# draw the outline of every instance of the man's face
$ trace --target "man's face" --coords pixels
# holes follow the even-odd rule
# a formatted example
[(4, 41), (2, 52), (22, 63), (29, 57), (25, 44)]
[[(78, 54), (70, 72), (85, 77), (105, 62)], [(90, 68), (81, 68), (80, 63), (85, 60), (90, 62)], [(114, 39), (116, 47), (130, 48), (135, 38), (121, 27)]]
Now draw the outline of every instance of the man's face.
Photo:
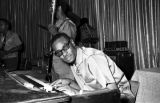
[(52, 45), (55, 55), (59, 56), (64, 62), (69, 63), (73, 63), (75, 61), (77, 52), (75, 46), (74, 47), (73, 41), (65, 39), (66, 38), (62, 37), (58, 39), (52, 44), (54, 45)]
[(7, 30), (7, 26), (5, 22), (4, 21), (0, 21), (0, 32), (5, 32)]
[(59, 19), (61, 18), (62, 11), (61, 6), (59, 6), (56, 11), (56, 18)]

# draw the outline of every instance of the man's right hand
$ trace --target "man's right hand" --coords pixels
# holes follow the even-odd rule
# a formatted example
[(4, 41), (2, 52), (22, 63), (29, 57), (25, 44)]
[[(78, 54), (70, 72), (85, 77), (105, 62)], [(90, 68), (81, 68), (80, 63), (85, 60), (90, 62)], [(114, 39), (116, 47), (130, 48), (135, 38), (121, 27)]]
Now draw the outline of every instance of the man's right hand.
[(50, 84), (51, 86), (57, 90), (61, 91), (69, 95), (75, 95), (75, 94), (79, 93), (79, 90), (75, 88), (74, 89), (71, 85), (73, 82), (73, 80), (65, 78), (63, 79), (59, 79)]
[(58, 30), (57, 32), (57, 27), (55, 25), (51, 24), (49, 24), (48, 27), (49, 32), (53, 35), (57, 34)]
[(65, 78), (63, 79), (59, 79), (50, 84), (51, 86), (55, 87), (61, 85), (69, 85), (70, 84), (72, 80)]

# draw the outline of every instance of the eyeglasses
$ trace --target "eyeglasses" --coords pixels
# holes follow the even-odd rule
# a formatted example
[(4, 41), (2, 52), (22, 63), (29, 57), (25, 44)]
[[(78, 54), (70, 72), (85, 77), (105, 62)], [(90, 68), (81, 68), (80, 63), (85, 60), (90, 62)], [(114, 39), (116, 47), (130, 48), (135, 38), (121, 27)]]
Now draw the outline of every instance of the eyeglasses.
[(60, 57), (64, 54), (62, 53), (65, 52), (70, 48), (70, 40), (63, 46), (62, 50), (58, 50), (53, 52), (56, 56)]

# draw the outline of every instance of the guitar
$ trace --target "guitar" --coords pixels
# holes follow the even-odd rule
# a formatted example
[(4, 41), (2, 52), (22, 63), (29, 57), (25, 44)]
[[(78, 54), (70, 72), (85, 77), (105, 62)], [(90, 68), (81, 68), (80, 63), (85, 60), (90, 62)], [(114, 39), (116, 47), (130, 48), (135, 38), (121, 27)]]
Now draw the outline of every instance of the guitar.
[[(48, 10), (50, 11), (52, 16), (51, 19), (51, 25), (55, 24), (54, 23), (54, 17), (56, 4), (56, 0), (52, 0), (50, 9)], [(36, 25), (44, 30), (48, 31), (49, 33), (49, 29), (47, 27), (40, 24), (38, 24)]]

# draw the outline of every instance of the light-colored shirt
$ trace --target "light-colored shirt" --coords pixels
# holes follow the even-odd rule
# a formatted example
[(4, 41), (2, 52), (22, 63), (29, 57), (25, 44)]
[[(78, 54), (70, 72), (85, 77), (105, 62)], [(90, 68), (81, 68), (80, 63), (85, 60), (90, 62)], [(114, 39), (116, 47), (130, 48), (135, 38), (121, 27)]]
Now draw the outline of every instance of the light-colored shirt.
[(55, 25), (58, 29), (58, 32), (63, 33), (65, 33), (74, 40), (75, 40), (76, 34), (77, 36), (76, 30), (77, 32), (76, 25), (68, 18), (64, 19), (66, 20), (58, 20)]
[[(6, 34), (5, 40), (6, 38), (5, 43), (4, 50), (8, 51), (9, 50), (13, 48), (22, 44), (22, 43), (17, 33), (15, 33), (10, 31), (9, 30)], [(4, 59), (17, 57), (18, 56), (18, 52), (13, 52), (15, 53), (11, 53), (7, 55), (6, 55), (3, 57)], [(0, 45), (1, 47), (4, 41), (4, 37), (1, 37)]]
[(97, 89), (101, 89), (106, 88), (108, 84), (112, 83), (116, 83), (118, 86), (121, 93), (123, 93), (132, 94), (130, 90), (130, 85), (128, 81), (124, 75), (124, 74), (116, 64), (105, 54), (101, 51), (96, 49), (91, 48), (87, 48), (83, 47), (81, 48), (77, 48), (77, 55), (75, 65), (71, 66), (71, 69), (77, 82), (81, 89), (81, 90), (85, 90), (92, 91)]

